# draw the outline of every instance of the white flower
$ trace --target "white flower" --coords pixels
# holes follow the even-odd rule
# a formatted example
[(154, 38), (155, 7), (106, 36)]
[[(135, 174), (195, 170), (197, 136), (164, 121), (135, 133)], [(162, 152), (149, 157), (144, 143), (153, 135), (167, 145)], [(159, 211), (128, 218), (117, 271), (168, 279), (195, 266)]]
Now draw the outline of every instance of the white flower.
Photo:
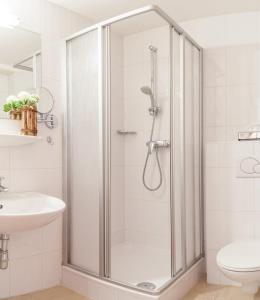
[(18, 99), (15, 95), (11, 95), (7, 97), (6, 101), (7, 103), (10, 102), (18, 101)]
[(25, 91), (21, 91), (17, 96), (18, 98), (22, 100), (30, 98), (31, 95), (29, 95), (31, 94)]

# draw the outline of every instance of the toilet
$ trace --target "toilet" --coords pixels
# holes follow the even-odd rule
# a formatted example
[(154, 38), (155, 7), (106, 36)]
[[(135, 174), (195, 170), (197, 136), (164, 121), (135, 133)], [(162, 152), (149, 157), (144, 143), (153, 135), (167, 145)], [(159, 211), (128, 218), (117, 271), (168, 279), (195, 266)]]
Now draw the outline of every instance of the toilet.
[(217, 257), (217, 265), (227, 278), (236, 282), (241, 283), (242, 290), (247, 293), (253, 294), (257, 293), (260, 282), (260, 240), (252, 240), (248, 241), (244, 241), (234, 242), (224, 247), (218, 252)]

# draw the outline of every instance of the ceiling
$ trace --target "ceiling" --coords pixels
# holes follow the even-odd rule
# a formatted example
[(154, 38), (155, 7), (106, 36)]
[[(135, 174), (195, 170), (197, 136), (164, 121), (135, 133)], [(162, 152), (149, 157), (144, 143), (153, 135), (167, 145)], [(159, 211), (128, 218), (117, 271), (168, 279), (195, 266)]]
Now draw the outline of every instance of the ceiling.
[(49, 0), (49, 1), (74, 11), (85, 16), (94, 22), (101, 21), (106, 19), (128, 11), (134, 9), (150, 4), (155, 4), (159, 6), (170, 16), (178, 22), (199, 18), (225, 14), (260, 10), (260, 0), (153, 0), (151, 3), (151, 0)]

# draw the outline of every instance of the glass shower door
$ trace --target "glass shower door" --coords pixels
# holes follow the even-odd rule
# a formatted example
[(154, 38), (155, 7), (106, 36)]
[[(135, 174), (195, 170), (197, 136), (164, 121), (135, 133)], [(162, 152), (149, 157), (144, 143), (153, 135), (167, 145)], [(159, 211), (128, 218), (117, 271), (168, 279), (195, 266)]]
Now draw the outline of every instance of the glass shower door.
[[(111, 100), (110, 104), (111, 134), (111, 191), (110, 195), (111, 213), (110, 225), (111, 229), (111, 279), (155, 292), (171, 279), (171, 241), (170, 154), (170, 45), (170, 28), (168, 23), (154, 13), (147, 14), (133, 17), (110, 25), (111, 51), (110, 71), (111, 77)], [(157, 141), (163, 143), (158, 146)]]
[(67, 138), (68, 149), (67, 176), (68, 184), (67, 196), (69, 203), (68, 228), (69, 228), (69, 246), (68, 253), (69, 263), (75, 266), (99, 275), (100, 263), (99, 249), (100, 233), (100, 226), (99, 203), (102, 192), (102, 186), (100, 182), (100, 174), (99, 170), (102, 159), (100, 152), (100, 114), (98, 86), (98, 30), (93, 30), (82, 35), (67, 42), (67, 63), (68, 67), (67, 71), (68, 95), (67, 118), (68, 137)]

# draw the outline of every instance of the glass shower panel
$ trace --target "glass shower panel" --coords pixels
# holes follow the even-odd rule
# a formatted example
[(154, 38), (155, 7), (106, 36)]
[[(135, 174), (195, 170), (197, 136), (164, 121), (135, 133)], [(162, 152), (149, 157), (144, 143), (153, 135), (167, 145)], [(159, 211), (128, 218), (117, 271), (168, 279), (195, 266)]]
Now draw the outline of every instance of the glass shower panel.
[(195, 216), (194, 212), (195, 206), (194, 197), (195, 193), (194, 186), (194, 165), (193, 161), (194, 157), (194, 142), (193, 129), (194, 117), (193, 110), (194, 112), (193, 91), (193, 60), (192, 45), (185, 39), (185, 50), (184, 54), (185, 68), (185, 92), (184, 90), (185, 98), (184, 104), (185, 118), (185, 132), (184, 136), (185, 162), (185, 199), (186, 221), (186, 261), (188, 265), (194, 260), (195, 256), (195, 227), (194, 229)]
[(194, 45), (187, 40), (185, 40), (184, 63), (185, 61), (185, 73), (184, 77), (185, 83), (185, 88), (184, 92), (185, 98), (184, 102), (185, 120), (184, 124), (185, 128), (184, 134), (185, 162), (185, 192), (186, 228), (186, 261), (188, 266), (192, 264), (196, 258), (200, 255), (201, 250), (200, 235), (200, 217), (201, 219), (200, 210), (201, 210), (200, 203), (200, 156), (201, 149), (200, 146), (200, 80), (199, 51)]
[(195, 209), (194, 213), (195, 223), (194, 225), (195, 229), (195, 257), (200, 257), (202, 249), (202, 245), (201, 240), (202, 240), (201, 223), (202, 219), (201, 190), (201, 155), (201, 120), (201, 100), (200, 96), (201, 91), (200, 72), (200, 51), (193, 45), (193, 83), (194, 85), (193, 90), (194, 112), (193, 128), (194, 142), (194, 198), (195, 196), (194, 203)]
[(99, 183), (99, 168), (101, 159), (100, 154), (100, 119), (98, 95), (98, 33), (96, 29), (67, 42), (68, 105), (67, 109), (68, 121), (68, 157), (69, 157), (67, 169), (68, 177), (68, 187), (67, 195), (70, 205), (68, 220), (69, 224), (69, 263), (93, 273), (99, 274), (99, 241), (100, 237), (99, 228), (99, 200), (101, 187)]
[(183, 268), (183, 247), (182, 243), (183, 239), (182, 213), (183, 197), (183, 125), (183, 108), (182, 87), (181, 58), (181, 36), (173, 28), (172, 33), (172, 39), (173, 45), (172, 49), (173, 61), (173, 73), (174, 79), (172, 83), (173, 99), (172, 107), (173, 113), (172, 127), (173, 135), (173, 165), (172, 163), (173, 171), (172, 185), (174, 204), (173, 210), (174, 214), (173, 220), (174, 220), (173, 232), (174, 244), (173, 254), (174, 266), (174, 272), (175, 274)]
[[(171, 278), (170, 213), (170, 149), (169, 145), (170, 137), (170, 29), (168, 24), (159, 16), (154, 13), (148, 13), (124, 20), (111, 25), (111, 159), (111, 192), (110, 196), (111, 210), (111, 278), (115, 280), (152, 290), (159, 288)], [(158, 141), (165, 143), (159, 146), (153, 143)]]

